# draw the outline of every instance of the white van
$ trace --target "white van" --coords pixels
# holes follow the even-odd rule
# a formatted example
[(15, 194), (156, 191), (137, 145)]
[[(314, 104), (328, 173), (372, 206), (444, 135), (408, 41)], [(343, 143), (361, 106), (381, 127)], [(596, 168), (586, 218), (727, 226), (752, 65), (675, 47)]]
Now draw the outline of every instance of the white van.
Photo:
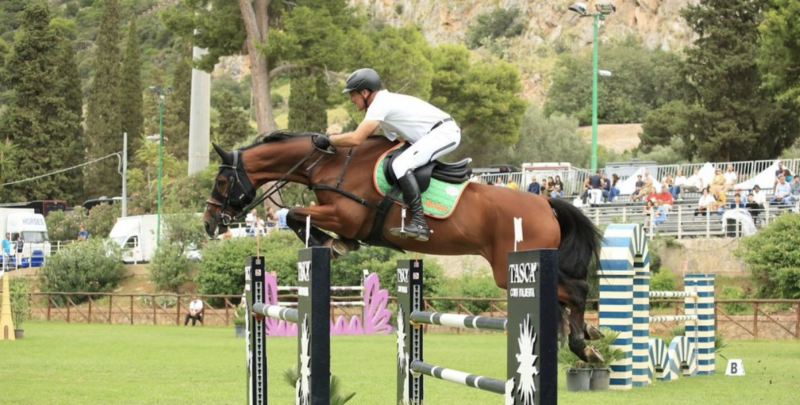
[[(51, 250), (46, 222), (44, 216), (40, 214), (35, 214), (33, 209), (21, 208), (0, 208), (0, 236), (4, 237), (6, 233), (10, 234), (11, 251), (12, 261), (19, 261), (20, 265), (30, 265), (37, 266), (42, 264), (44, 257), (50, 256)], [(16, 244), (18, 237), (21, 237), (23, 244), (23, 248), (21, 252), (17, 251)]]
[(158, 220), (156, 215), (142, 215), (136, 216), (120, 217), (112, 229), (109, 238), (115, 243), (122, 248), (123, 256), (123, 262), (128, 263), (134, 263), (147, 262), (151, 261), (156, 248), (156, 236)]

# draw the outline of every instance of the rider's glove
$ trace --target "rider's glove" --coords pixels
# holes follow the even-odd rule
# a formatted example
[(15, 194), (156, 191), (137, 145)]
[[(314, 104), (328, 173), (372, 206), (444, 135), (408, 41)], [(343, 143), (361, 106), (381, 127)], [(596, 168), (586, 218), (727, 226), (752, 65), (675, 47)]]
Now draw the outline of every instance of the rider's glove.
[(316, 135), (313, 139), (313, 142), (316, 148), (322, 150), (329, 150), (333, 146), (328, 135), (318, 134), (320, 135)]

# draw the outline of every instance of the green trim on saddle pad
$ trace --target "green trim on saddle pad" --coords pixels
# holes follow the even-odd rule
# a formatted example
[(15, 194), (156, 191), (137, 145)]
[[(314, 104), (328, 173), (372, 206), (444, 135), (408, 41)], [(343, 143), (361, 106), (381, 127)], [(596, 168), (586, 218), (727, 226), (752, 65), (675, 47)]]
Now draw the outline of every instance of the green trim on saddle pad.
[[(446, 218), (451, 215), (461, 195), (469, 182), (467, 181), (457, 184), (452, 184), (433, 178), (432, 177), (429, 188), (421, 194), (423, 209), (425, 214), (436, 218)], [(384, 172), (385, 154), (375, 166), (374, 179), (377, 190), (383, 197), (392, 188), (386, 179)]]

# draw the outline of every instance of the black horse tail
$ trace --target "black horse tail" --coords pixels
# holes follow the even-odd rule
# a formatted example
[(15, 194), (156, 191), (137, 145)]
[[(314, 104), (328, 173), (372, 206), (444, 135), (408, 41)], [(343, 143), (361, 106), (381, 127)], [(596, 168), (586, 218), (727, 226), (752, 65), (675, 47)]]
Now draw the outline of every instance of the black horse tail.
[(558, 251), (559, 271), (559, 279), (563, 281), (563, 277), (573, 280), (586, 281), (589, 274), (589, 270), (593, 263), (597, 263), (602, 235), (595, 226), (583, 212), (565, 200), (557, 199), (548, 199), (549, 203), (556, 215), (561, 231), (561, 240)]

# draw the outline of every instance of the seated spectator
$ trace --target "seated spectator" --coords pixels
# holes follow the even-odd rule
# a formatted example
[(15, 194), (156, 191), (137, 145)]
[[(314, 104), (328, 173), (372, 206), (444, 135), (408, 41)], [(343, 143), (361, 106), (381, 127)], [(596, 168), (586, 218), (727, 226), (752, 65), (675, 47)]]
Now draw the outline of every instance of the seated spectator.
[(795, 176), (794, 175), (793, 180), (791, 183), (791, 193), (794, 201), (796, 201), (800, 200), (800, 176)]
[(673, 200), (672, 195), (670, 191), (668, 191), (668, 187), (662, 184), (660, 193), (656, 194), (656, 198), (659, 203), (659, 206), (663, 208), (668, 211), (672, 209), (673, 205)]
[(706, 188), (702, 178), (699, 174), (699, 170), (694, 168), (694, 174), (689, 178), (685, 182), (682, 187), (682, 191), (695, 192), (702, 192), (703, 189)]
[(193, 296), (191, 301), (189, 305), (189, 312), (185, 316), (184, 326), (186, 326), (191, 318), (193, 328), (198, 320), (202, 323), (203, 311), (203, 301), (198, 298), (197, 296)]
[(541, 186), (538, 182), (536, 178), (537, 177), (532, 177), (529, 185), (527, 191), (534, 194), (539, 194)]
[(652, 177), (651, 176), (649, 171), (645, 171), (643, 179), (644, 184), (643, 185), (641, 191), (644, 195), (646, 195), (652, 192), (656, 191), (653, 184), (654, 182)]
[(720, 190), (724, 190), (725, 182), (725, 178), (720, 167), (715, 170), (715, 175), (711, 182), (710, 189), (710, 193), (716, 196)]
[(778, 183), (774, 191), (774, 195), (770, 202), (771, 204), (782, 203), (791, 205), (792, 203), (791, 185), (787, 183), (785, 177), (782, 176), (778, 178)]
[(728, 164), (727, 170), (724, 174), (724, 190), (727, 191), (734, 189), (736, 182), (738, 178), (737, 174), (734, 170), (733, 164)]
[(682, 199), (681, 194), (681, 190), (684, 185), (687, 181), (687, 178), (683, 174), (683, 170), (677, 170), (677, 172), (673, 182), (673, 188), (669, 191), (671, 191), (673, 195), (673, 199)]
[(560, 186), (559, 185), (555, 185), (555, 187), (553, 191), (550, 196), (552, 198), (559, 198), (563, 196), (563, 192), (560, 190)]
[(717, 193), (713, 195), (714, 200), (711, 205), (711, 212), (716, 214), (722, 215), (724, 212), (726, 204), (726, 195), (723, 189), (719, 188)]
[(257, 225), (257, 211), (254, 207), (245, 217), (246, 229), (246, 233), (251, 236), (255, 235), (255, 229)]
[(674, 187), (674, 182), (673, 177), (671, 174), (667, 174), (662, 181), (662, 185), (666, 185), (669, 192), (672, 193), (672, 191)]
[(493, 184), (494, 186), (503, 187), (505, 186), (505, 184), (502, 179), (501, 177), (496, 177)]
[(713, 196), (709, 192), (709, 188), (704, 188), (702, 191), (702, 195), (699, 200), (697, 208), (694, 214), (696, 216), (701, 215), (705, 216), (711, 208), (712, 204), (715, 200)]
[(518, 190), (519, 190), (519, 185), (512, 179), (510, 179), (506, 186), (507, 187), (511, 189)]
[(646, 195), (647, 194), (641, 194), (641, 191), (644, 186), (644, 182), (642, 181), (642, 177), (641, 175), (637, 175), (637, 180), (635, 184), (635, 189), (632, 195), (633, 202), (634, 201), (638, 201), (643, 199)]
[(82, 224), (81, 223), (80, 228), (80, 229), (77, 236), (77, 240), (80, 241), (85, 241), (89, 239), (89, 235), (85, 228), (86, 227)]
[(612, 174), (612, 178), (608, 197), (608, 201), (611, 202), (615, 199), (614, 198), (620, 194), (620, 190), (617, 188), (617, 184), (619, 180), (619, 176), (616, 174)]
[(646, 202), (643, 212), (645, 217), (645, 225), (647, 226), (651, 224), (654, 226), (657, 226), (663, 223), (668, 219), (666, 215), (667, 211), (664, 207), (660, 205), (657, 199), (653, 198), (649, 198)]
[(602, 192), (603, 182), (601, 173), (598, 169), (598, 171), (588, 179), (589, 191), (588, 191), (590, 199), (590, 206), (595, 206), (599, 205), (602, 201)]
[(730, 203), (730, 208), (733, 209), (745, 209), (747, 204), (745, 202), (741, 200), (741, 195), (737, 192), (734, 196), (734, 201)]
[(277, 217), (274, 211), (273, 207), (269, 207), (267, 210), (265, 218), (266, 227), (266, 231), (267, 233), (276, 228), (277, 224)]
[(762, 209), (766, 203), (766, 195), (760, 188), (760, 186), (756, 185), (755, 185), (753, 189), (754, 200), (757, 204), (761, 205)]
[(548, 177), (547, 180), (546, 184), (544, 185), (545, 189), (545, 193), (547, 196), (551, 195), (551, 194), (555, 187), (553, 177)]
[(605, 201), (609, 201), (608, 198), (610, 195), (611, 182), (608, 179), (607, 174), (603, 173), (602, 176), (602, 197)]
[(561, 191), (562, 197), (563, 195), (564, 186), (560, 177), (561, 176), (556, 175), (554, 179), (554, 189), (557, 185)]
[(759, 215), (764, 209), (763, 204), (758, 204), (755, 200), (755, 196), (752, 192), (748, 194), (748, 200), (745, 206), (753, 219), (756, 221)]
[(278, 221), (278, 229), (289, 229), (286, 222), (286, 218), (289, 212), (288, 208), (280, 208), (276, 214)]

